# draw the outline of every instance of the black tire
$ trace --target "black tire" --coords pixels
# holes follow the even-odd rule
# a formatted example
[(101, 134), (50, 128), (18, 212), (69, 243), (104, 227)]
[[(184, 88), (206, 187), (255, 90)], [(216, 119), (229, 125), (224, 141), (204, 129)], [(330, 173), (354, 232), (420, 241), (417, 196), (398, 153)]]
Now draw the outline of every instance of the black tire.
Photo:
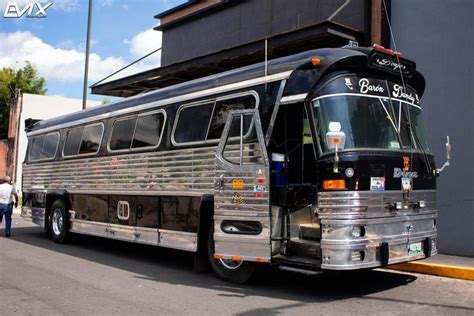
[(53, 240), (58, 243), (65, 243), (68, 241), (70, 234), (68, 230), (69, 228), (69, 221), (66, 213), (66, 209), (64, 204), (62, 200), (55, 200), (52, 205), (50, 214), (49, 219), (49, 228), (50, 234)]
[(220, 259), (214, 259), (214, 247), (213, 232), (213, 228), (209, 229), (208, 240), (208, 250), (209, 260), (214, 271), (220, 279), (229, 282), (237, 284), (241, 284), (245, 283), (250, 280), (255, 270), (255, 263), (243, 261), (235, 264), (237, 266), (230, 268), (225, 263), (227, 262)]

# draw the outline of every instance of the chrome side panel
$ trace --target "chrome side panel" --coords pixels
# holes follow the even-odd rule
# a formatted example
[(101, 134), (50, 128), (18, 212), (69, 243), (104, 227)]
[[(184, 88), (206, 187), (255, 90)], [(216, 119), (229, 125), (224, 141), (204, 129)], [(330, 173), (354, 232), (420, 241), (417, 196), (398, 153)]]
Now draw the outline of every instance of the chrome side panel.
[(157, 229), (120, 225), (105, 223), (71, 219), (70, 222), (70, 231), (76, 233), (91, 235), (101, 237), (105, 237), (124, 241), (140, 243), (152, 245), (158, 245), (158, 234)]
[[(157, 152), (152, 152), (115, 156), (90, 158), (84, 158), (37, 164), (23, 164), (23, 192), (44, 192), (55, 189), (61, 189), (73, 194), (92, 194), (154, 196), (200, 196), (214, 193), (215, 159), (216, 146), (210, 147)], [(72, 232), (97, 236), (126, 241), (160, 246), (190, 251), (197, 251), (197, 233), (192, 233), (151, 228), (121, 225), (90, 221), (79, 220), (72, 216), (70, 229)], [(22, 211), (23, 217), (32, 219), (35, 223), (44, 226), (44, 218), (45, 210), (35, 208), (31, 209), (24, 207)]]
[(174, 192), (212, 194), (214, 186), (215, 165), (214, 161), (216, 146), (210, 147), (156, 152), (151, 152), (135, 154), (94, 158), (86, 158), (36, 164), (23, 164), (23, 191), (34, 191), (39, 190), (62, 189), (72, 192), (90, 192), (110, 194), (122, 191), (135, 191), (145, 194), (149, 192)]
[(160, 246), (188, 251), (195, 252), (197, 251), (197, 233), (184, 232), (176, 231), (169, 230), (159, 229), (159, 241), (158, 245)]
[[(437, 233), (436, 224), (437, 212), (435, 208), (435, 190), (413, 191), (408, 201), (403, 201), (403, 193), (399, 191), (369, 192), (365, 191), (357, 192), (319, 192), (319, 204), (316, 211), (320, 220), (322, 234), (321, 239), (322, 260), (321, 269), (347, 270), (376, 267), (419, 259), (436, 254), (436, 239)], [(402, 202), (402, 208), (398, 210), (391, 207), (396, 202)], [(420, 251), (414, 252), (409, 250), (416, 245), (420, 245)], [(416, 206), (419, 201), (424, 201), (426, 206), (422, 208)]]
[(160, 246), (194, 252), (197, 250), (197, 234), (193, 233), (173, 231), (134, 226), (130, 226), (113, 224), (70, 219), (71, 225), (70, 230), (71, 232), (119, 240), (144, 244)]

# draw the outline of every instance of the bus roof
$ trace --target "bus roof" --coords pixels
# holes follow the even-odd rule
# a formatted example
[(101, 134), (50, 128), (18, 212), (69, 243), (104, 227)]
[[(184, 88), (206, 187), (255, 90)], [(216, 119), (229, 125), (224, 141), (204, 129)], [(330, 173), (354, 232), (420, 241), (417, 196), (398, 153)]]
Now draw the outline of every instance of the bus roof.
[[(50, 131), (53, 127), (69, 123), (80, 124), (84, 121), (106, 116), (136, 108), (144, 104), (156, 103), (156, 107), (187, 100), (193, 100), (207, 96), (257, 85), (267, 82), (283, 80), (290, 77), (293, 71), (306, 64), (310, 64), (312, 56), (322, 58), (321, 74), (331, 66), (339, 61), (354, 58), (366, 58), (371, 48), (348, 49), (344, 48), (323, 48), (308, 51), (293, 55), (269, 60), (267, 64), (267, 74), (265, 78), (265, 61), (255, 64), (209, 76), (197, 79), (130, 97), (102, 106), (92, 108), (49, 119), (36, 122), (27, 132), (35, 134), (45, 129)], [(162, 102), (169, 99), (168, 103)], [(423, 91), (419, 91), (420, 96)]]

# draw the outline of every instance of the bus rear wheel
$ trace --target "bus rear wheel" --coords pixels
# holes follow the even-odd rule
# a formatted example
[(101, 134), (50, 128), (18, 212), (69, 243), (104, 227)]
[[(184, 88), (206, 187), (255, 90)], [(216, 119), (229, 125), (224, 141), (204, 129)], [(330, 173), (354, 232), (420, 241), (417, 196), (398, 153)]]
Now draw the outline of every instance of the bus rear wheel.
[(214, 256), (215, 249), (214, 247), (213, 230), (212, 227), (209, 231), (208, 240), (208, 250), (209, 260), (214, 271), (220, 279), (229, 282), (238, 284), (242, 284), (250, 280), (255, 270), (255, 264), (252, 262), (229, 260), (231, 259), (215, 259)]
[(52, 205), (51, 209), (49, 226), (49, 230), (52, 238), (55, 242), (60, 243), (66, 243), (69, 238), (68, 225), (68, 221), (66, 215), (66, 209), (62, 200), (55, 200)]

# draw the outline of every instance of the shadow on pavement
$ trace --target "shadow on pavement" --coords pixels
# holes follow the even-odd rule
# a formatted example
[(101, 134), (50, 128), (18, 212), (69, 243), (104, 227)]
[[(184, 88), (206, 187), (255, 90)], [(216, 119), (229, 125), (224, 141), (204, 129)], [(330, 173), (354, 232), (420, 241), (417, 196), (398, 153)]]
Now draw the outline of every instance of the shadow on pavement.
[[(209, 288), (217, 290), (219, 296), (226, 296), (236, 298), (243, 298), (251, 296), (277, 298), (296, 301), (300, 305), (306, 303), (325, 302), (356, 297), (360, 298), (365, 296), (408, 284), (416, 280), (415, 276), (401, 273), (375, 270), (357, 271), (337, 275), (325, 274), (312, 277), (280, 271), (274, 267), (266, 266), (261, 266), (254, 281), (249, 284), (241, 285), (230, 284), (219, 280), (210, 272), (204, 273), (194, 273), (193, 268), (193, 254), (185, 252), (82, 235), (74, 235), (69, 244), (58, 244), (46, 237), (42, 229), (38, 227), (18, 227), (13, 230), (12, 241), (23, 243), (119, 269), (125, 270), (135, 274), (137, 278), (196, 287)], [(277, 312), (265, 308), (261, 313), (270, 314)], [(279, 306), (278, 311), (284, 310), (286, 306)], [(289, 304), (287, 308), (292, 308), (293, 304)]]

